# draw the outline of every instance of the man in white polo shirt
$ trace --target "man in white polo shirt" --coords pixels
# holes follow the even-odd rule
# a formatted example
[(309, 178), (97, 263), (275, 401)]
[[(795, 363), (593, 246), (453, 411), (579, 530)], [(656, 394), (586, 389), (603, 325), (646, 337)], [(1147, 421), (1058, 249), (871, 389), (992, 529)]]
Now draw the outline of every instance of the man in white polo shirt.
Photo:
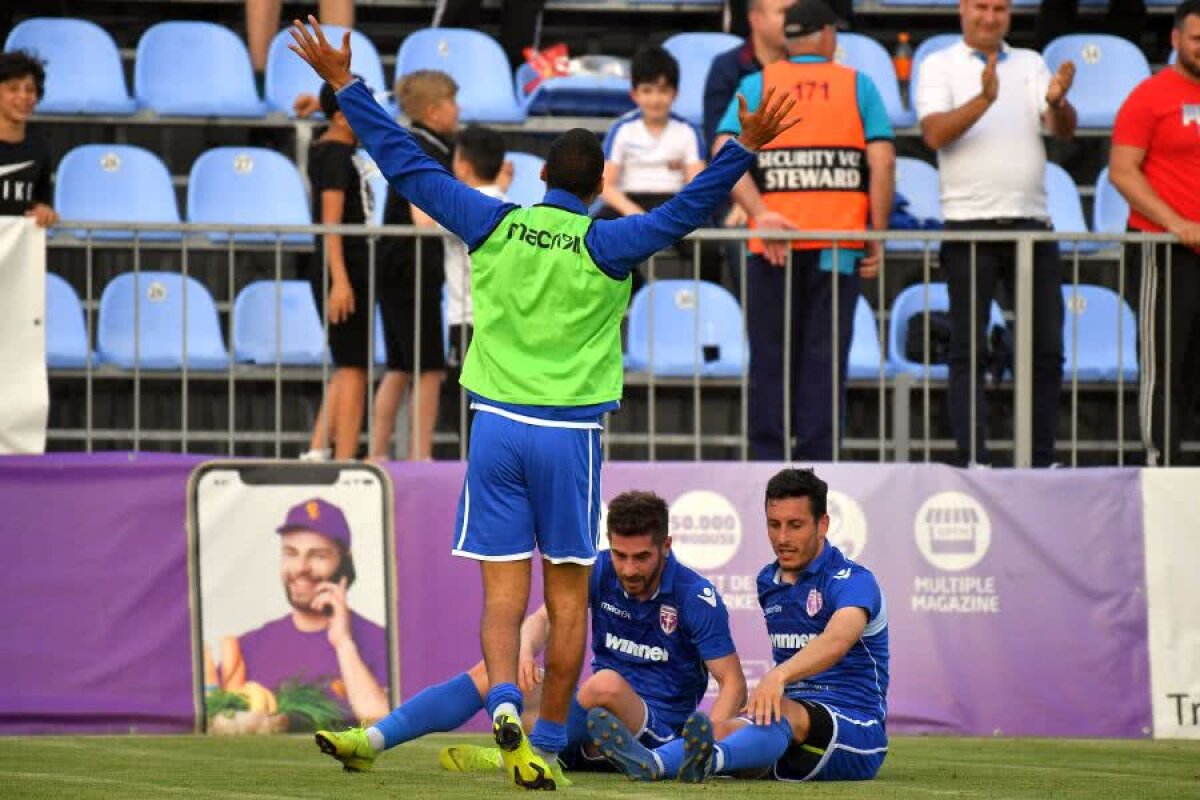
[[(1071, 138), (1076, 128), (1076, 114), (1066, 97), (1074, 76), (1074, 64), (1066, 61), (1053, 76), (1038, 52), (1010, 47), (1004, 40), (1011, 24), (1011, 0), (959, 0), (963, 40), (929, 56), (921, 67), (915, 102), (925, 143), (938, 152), (942, 210), (947, 230), (1002, 231), (1049, 230), (1044, 173), (1046, 158), (1041, 129), (1061, 139)], [(986, 345), (985, 330), (997, 280), (1002, 278), (1010, 289), (1015, 286), (1015, 246), (1007, 243), (975, 244), (975, 434), (971, 430), (971, 243), (946, 241), (940, 250), (948, 284), (951, 324), (949, 402), (959, 464), (990, 464), (992, 458), (985, 445), (986, 409), (980, 365)], [(1033, 349), (1033, 465), (1048, 466), (1054, 462), (1056, 420), (1063, 372), (1061, 266), (1057, 243), (1048, 242), (1035, 245)]]

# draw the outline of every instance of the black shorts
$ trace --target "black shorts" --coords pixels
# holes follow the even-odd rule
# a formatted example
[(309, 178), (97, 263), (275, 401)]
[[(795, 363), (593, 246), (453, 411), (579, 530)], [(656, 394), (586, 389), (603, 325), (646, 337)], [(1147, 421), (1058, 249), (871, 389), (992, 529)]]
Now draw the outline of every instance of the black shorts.
[(409, 251), (409, 258), (401, 260), (388, 255), (381, 263), (377, 280), (377, 288), (382, 312), (384, 337), (387, 351), (387, 369), (394, 371), (411, 372), (415, 370), (417, 349), (414, 345), (414, 327), (418, 304), (420, 311), (420, 368), (422, 372), (444, 370), (446, 366), (445, 344), (443, 340), (443, 319), (442, 300), (445, 278), (442, 260), (423, 259), (419, 298), (416, 289), (416, 270), (411, 264), (412, 241), (394, 242), (392, 247), (406, 247)]
[(776, 763), (776, 774), (791, 779), (798, 779), (813, 773), (821, 763), (825, 750), (831, 745), (834, 729), (833, 720), (829, 710), (822, 704), (805, 700), (794, 700), (808, 711), (810, 722), (809, 733), (804, 743), (798, 743), (793, 740), (784, 754)]
[[(364, 250), (363, 258), (358, 258), (358, 253), (346, 252), (347, 271), (354, 297), (355, 311), (341, 323), (328, 325), (327, 339), (333, 363), (338, 367), (368, 368), (373, 350), (368, 324), (369, 314), (369, 292), (367, 263)], [(309, 280), (323, 325), (325, 317), (325, 292), (322, 284), (323, 272), (315, 258), (310, 268)]]

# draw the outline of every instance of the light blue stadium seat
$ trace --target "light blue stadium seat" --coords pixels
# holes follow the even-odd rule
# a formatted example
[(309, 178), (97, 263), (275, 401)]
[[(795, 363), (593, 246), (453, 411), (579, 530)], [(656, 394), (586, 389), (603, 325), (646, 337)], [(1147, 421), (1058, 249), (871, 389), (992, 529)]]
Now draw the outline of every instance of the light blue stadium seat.
[(861, 34), (838, 32), (835, 61), (852, 67), (870, 77), (878, 90), (893, 127), (908, 127), (915, 123), (915, 115), (906, 108), (900, 94), (899, 86), (891, 57), (883, 46), (873, 38)]
[(546, 191), (546, 187), (540, 176), (545, 162), (540, 157), (527, 153), (513, 151), (506, 153), (505, 158), (513, 164), (513, 181), (507, 193), (508, 198), (513, 202), (523, 206), (531, 206), (542, 202)]
[[(309, 65), (287, 47), (295, 41), (286, 28), (276, 35), (269, 46), (265, 71), (264, 98), (271, 110), (294, 116), (292, 111), (295, 98), (304, 93), (315, 95), (319, 93), (322, 82)], [(379, 53), (370, 39), (358, 30), (351, 30), (352, 71), (364, 80), (377, 97), (385, 98), (389, 90)], [(344, 26), (322, 25), (323, 30), (330, 41), (339, 47), (345, 30)], [(393, 114), (394, 108), (388, 100), (387, 106)]]
[(78, 295), (68, 282), (59, 276), (47, 272), (44, 322), (46, 345), (46, 362), (48, 367), (54, 369), (85, 368), (89, 350), (89, 340), (84, 313)]
[[(65, 155), (59, 164), (56, 175), (54, 205), (61, 219), (94, 222), (163, 223), (181, 223), (170, 173), (157, 155), (143, 148), (131, 145), (92, 144), (76, 147)], [(130, 239), (132, 231), (93, 231), (92, 236), (97, 239)], [(179, 232), (144, 232), (140, 238), (157, 240), (181, 238)], [(87, 235), (85, 230), (75, 231), (78, 236)]]
[[(1112, 183), (1109, 178), (1108, 168), (1106, 166), (1097, 177), (1093, 207), (1093, 231), (1099, 233), (1121, 234), (1127, 232), (1130, 209), (1129, 204)], [(1112, 247), (1120, 246), (1114, 243), (1107, 246)]]
[[(743, 316), (736, 298), (721, 286), (703, 281), (679, 280), (663, 280), (648, 284), (639, 291), (630, 304), (628, 327), (628, 349), (624, 364), (628, 370), (651, 372), (659, 377), (688, 377), (694, 375), (698, 364), (700, 375), (706, 377), (739, 377), (745, 373), (746, 351)], [(706, 363), (703, 348), (716, 345), (715, 359)]]
[[(298, 171), (292, 162), (277, 152), (261, 148), (219, 147), (204, 152), (193, 164), (188, 183), (187, 210), (188, 220), (193, 223), (279, 225), (306, 225), (312, 223), (305, 186)], [(268, 233), (237, 233), (234, 238), (240, 242), (275, 242), (275, 235)], [(311, 234), (290, 233), (282, 236), (282, 241), (291, 244), (312, 244)], [(224, 233), (209, 233), (212, 241), (226, 241), (229, 235)]]
[(882, 350), (880, 344), (876, 317), (866, 298), (859, 294), (856, 306), (853, 323), (853, 330), (846, 377), (851, 380), (877, 380), (880, 373), (880, 364), (883, 360), (884, 376), (889, 376), (892, 370), (892, 366), (881, 358)]
[[(1048, 210), (1054, 230), (1060, 233), (1081, 233), (1085, 234), (1089, 232), (1083, 211), (1082, 202), (1077, 186), (1067, 171), (1055, 163), (1047, 161), (1045, 169), (1045, 181)], [(1061, 242), (1060, 249), (1067, 252), (1078, 248), (1081, 252), (1090, 252), (1098, 249), (1095, 244), (1084, 242)]]
[(1056, 38), (1047, 45), (1043, 54), (1049, 68), (1053, 73), (1066, 60), (1074, 61), (1076, 73), (1068, 98), (1077, 111), (1080, 128), (1107, 128), (1112, 126), (1117, 111), (1131, 91), (1144, 79), (1150, 76), (1150, 67), (1141, 50), (1126, 40), (1112, 35), (1094, 34), (1074, 34)]
[(378, 169), (370, 155), (365, 149), (359, 149), (357, 154), (368, 166), (367, 179), (372, 195), (372, 208), (367, 220), (368, 225), (378, 226), (383, 224), (384, 211), (389, 187), (386, 179)]
[[(1132, 309), (1113, 291), (1104, 287), (1089, 285), (1063, 285), (1063, 296), (1065, 308), (1063, 334), (1065, 359), (1064, 364), (1064, 379), (1070, 382), (1077, 368), (1079, 381), (1116, 382), (1120, 373), (1126, 383), (1137, 381), (1138, 371), (1137, 348), (1137, 325)], [(1118, 313), (1121, 320), (1121, 330), (1118, 338)], [(1120, 354), (1121, 367), (1118, 371), (1118, 353)], [(1072, 336), (1077, 333), (1077, 340)]]
[(279, 282), (263, 280), (250, 283), (237, 294), (233, 309), (233, 346), (236, 359), (261, 364), (320, 365), (325, 357), (325, 335), (309, 281), (287, 280)]
[(22, 49), (31, 51), (46, 62), (45, 94), (37, 106), (37, 112), (51, 114), (131, 114), (137, 110), (137, 103), (129, 96), (118, 49), (112, 37), (102, 28), (94, 23), (83, 19), (38, 17), (24, 20), (11, 29), (3, 47), (7, 51)]
[[(938, 172), (934, 166), (923, 160), (904, 156), (896, 158), (896, 192), (903, 195), (908, 201), (907, 211), (918, 220), (934, 219), (941, 220), (940, 193)], [(888, 241), (885, 248), (892, 251), (920, 251), (924, 249), (925, 243), (918, 241)], [(934, 242), (928, 245), (935, 250), (938, 244)]]
[[(905, 351), (906, 338), (909, 324), (922, 324), (920, 315), (928, 311), (949, 311), (948, 289), (946, 283), (930, 283), (928, 287), (928, 305), (926, 305), (926, 289), (921, 283), (907, 287), (898, 294), (892, 304), (888, 330), (888, 360), (895, 373), (906, 373), (922, 379), (925, 374), (925, 366), (922, 362), (908, 360)], [(947, 380), (949, 372), (947, 364), (930, 364), (928, 371), (929, 378), (936, 381)], [(994, 300), (990, 309), (988, 329), (1004, 325), (1003, 312)]]
[(673, 105), (672, 110), (693, 124), (703, 126), (704, 89), (713, 60), (719, 55), (742, 45), (743, 40), (731, 34), (715, 32), (682, 33), (671, 36), (663, 43), (663, 47), (680, 63), (680, 83), (677, 97)]
[(963, 38), (961, 33), (944, 33), (935, 35), (923, 41), (914, 49), (910, 79), (910, 102), (914, 106), (913, 110), (915, 115), (915, 95), (920, 69), (923, 63), (931, 54), (954, 44)]
[(513, 93), (512, 73), (506, 56), (498, 43), (487, 35), (475, 30), (448, 28), (430, 28), (414, 32), (405, 39), (398, 50), (395, 74), (397, 78), (420, 69), (440, 70), (451, 75), (459, 86), (457, 99), (463, 121), (493, 122), (523, 122), (526, 116)]
[(527, 93), (524, 88), (538, 76), (529, 64), (523, 64), (516, 71), (514, 80), (516, 95), (528, 116), (618, 116), (632, 109), (635, 105), (630, 95), (631, 85), (630, 80), (623, 77), (596, 75), (575, 75), (555, 77), (541, 81), (532, 91)]
[(172, 21), (155, 24), (144, 32), (138, 43), (134, 73), (135, 95), (141, 104), (164, 116), (199, 116), (256, 117), (264, 115), (267, 109), (258, 96), (249, 56), (241, 38), (223, 26), (207, 22)]
[(138, 363), (143, 370), (181, 369), (184, 363), (184, 297), (186, 285), (187, 366), (194, 370), (218, 370), (228, 368), (229, 357), (224, 345), (216, 307), (209, 291), (196, 279), (188, 277), (186, 283), (179, 273), (149, 272), (119, 274), (105, 287), (100, 300), (97, 333), (97, 354), (103, 362), (132, 370)]

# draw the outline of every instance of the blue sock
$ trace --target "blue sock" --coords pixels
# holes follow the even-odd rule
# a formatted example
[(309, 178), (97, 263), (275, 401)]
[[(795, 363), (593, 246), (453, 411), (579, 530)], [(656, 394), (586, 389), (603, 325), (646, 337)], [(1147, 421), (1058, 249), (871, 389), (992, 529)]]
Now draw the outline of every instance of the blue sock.
[(783, 719), (767, 725), (749, 725), (739, 729), (719, 743), (718, 748), (722, 751), (724, 759), (720, 772), (731, 773), (743, 770), (770, 767), (784, 754), (792, 740), (792, 730), (789, 720)]
[(411, 698), (373, 726), (384, 735), (385, 750), (432, 732), (453, 731), (463, 724), (482, 708), (482, 700), (469, 674), (463, 673), (441, 684), (428, 687)]
[(539, 718), (535, 724), (532, 732), (529, 737), (530, 744), (542, 752), (556, 756), (566, 748), (567, 742), (567, 728), (562, 724)]
[(505, 703), (513, 704), (519, 715), (523, 709), (523, 697), (521, 691), (514, 683), (500, 683), (491, 688), (486, 698), (486, 706), (489, 716), (494, 717), (497, 707)]
[(673, 778), (677, 777), (684, 758), (684, 738), (680, 736), (657, 748), (653, 751), (659, 758), (663, 767), (663, 778)]
[(590, 742), (587, 727), (587, 712), (573, 696), (568, 713), (566, 728), (567, 745), (565, 749), (572, 749), (581, 748)]

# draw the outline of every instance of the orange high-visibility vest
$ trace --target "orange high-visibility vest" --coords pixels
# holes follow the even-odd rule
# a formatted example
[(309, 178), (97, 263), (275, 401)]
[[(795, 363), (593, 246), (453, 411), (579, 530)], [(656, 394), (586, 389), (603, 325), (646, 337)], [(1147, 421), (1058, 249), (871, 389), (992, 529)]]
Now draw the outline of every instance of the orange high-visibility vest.
[[(779, 61), (763, 69), (763, 97), (771, 87), (798, 98), (794, 112), (803, 119), (760, 150), (751, 174), (768, 208), (779, 213), (803, 230), (865, 230), (869, 211), (865, 129), (858, 103), (856, 70), (835, 63)], [(832, 246), (832, 242), (794, 241), (793, 249), (818, 249)], [(862, 249), (865, 245), (861, 242), (838, 242), (839, 247)], [(762, 253), (762, 240), (750, 240), (751, 252)]]

